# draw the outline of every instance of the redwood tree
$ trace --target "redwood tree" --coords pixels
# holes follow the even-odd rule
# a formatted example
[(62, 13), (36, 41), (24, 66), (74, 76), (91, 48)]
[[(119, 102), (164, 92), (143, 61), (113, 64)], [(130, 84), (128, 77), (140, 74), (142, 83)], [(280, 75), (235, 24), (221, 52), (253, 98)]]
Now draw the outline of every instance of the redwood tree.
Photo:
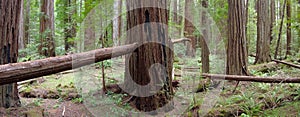
[(45, 56), (47, 57), (51, 57), (55, 56), (55, 50), (54, 33), (54, 0), (41, 0), (41, 12), (42, 14), (40, 18), (40, 35), (41, 33), (40, 40), (40, 45), (38, 49), (40, 54)]
[[(19, 31), (20, 21), (21, 7), (23, 0), (0, 0), (0, 16), (1, 14), (0, 23), (0, 38), (1, 36), (0, 45), (0, 64), (4, 64), (13, 63), (17, 62), (18, 54), (18, 45)], [(19, 106), (20, 105), (20, 101), (18, 95), (17, 83), (12, 83), (14, 84), (9, 84), (0, 86), (0, 107), (6, 107), (6, 108)]]
[(245, 29), (245, 9), (245, 1), (243, 0), (228, 0), (229, 6), (228, 17), (229, 15), (228, 24), (228, 33), (227, 54), (227, 58), (226, 73), (230, 75), (247, 75), (248, 71), (247, 70), (247, 51)]
[(270, 5), (268, 0), (258, 0), (257, 3), (258, 20), (257, 21), (257, 37), (256, 54), (256, 58), (255, 63), (260, 63), (269, 62), (271, 61), (270, 52), (270, 43), (271, 35), (270, 37), (271, 31), (270, 27), (271, 27), (270, 9)]
[[(126, 56), (125, 84), (123, 89), (128, 93), (133, 96), (131, 103), (139, 110), (145, 112), (153, 111), (159, 108), (164, 106), (168, 103), (172, 104), (170, 101), (173, 96), (173, 90), (171, 85), (172, 79), (173, 55), (172, 50), (172, 45), (171, 41), (168, 37), (168, 11), (164, 8), (167, 8), (167, 0), (127, 0), (126, 5), (128, 10), (127, 19), (127, 43), (133, 43), (137, 42), (140, 46), (136, 49), (134, 53)], [(172, 106), (168, 106), (167, 109), (171, 109)]]

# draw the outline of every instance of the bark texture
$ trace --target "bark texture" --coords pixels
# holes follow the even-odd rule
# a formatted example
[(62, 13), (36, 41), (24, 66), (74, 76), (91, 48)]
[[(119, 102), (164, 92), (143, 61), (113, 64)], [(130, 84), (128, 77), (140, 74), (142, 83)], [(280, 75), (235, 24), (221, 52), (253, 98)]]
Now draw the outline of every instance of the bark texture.
[(29, 30), (30, 28), (30, 1), (32, 0), (26, 0), (25, 10), (24, 15), (24, 46), (26, 47), (29, 42), (30, 34)]
[[(131, 44), (129, 45), (121, 46), (113, 48), (109, 48), (99, 49), (87, 52), (57, 57), (52, 57), (44, 59), (38, 60), (19, 63), (1, 65), (0, 68), (0, 85), (27, 80), (39, 77), (53, 74), (61, 72), (68, 70), (74, 69), (87, 65), (116, 57), (131, 53), (137, 46), (137, 44)], [(5, 62), (3, 63), (8, 63), (5, 58), (0, 60)], [(16, 58), (12, 58), (15, 59), (12, 61), (16, 62)], [(2, 58), (7, 57), (6, 55)]]
[(165, 8), (167, 7), (167, 0), (127, 0), (126, 3), (128, 11), (127, 18), (127, 43), (133, 43), (137, 42), (140, 46), (130, 55), (126, 56), (125, 86), (125, 91), (134, 97), (131, 101), (138, 110), (145, 112), (155, 111), (157, 109), (164, 106), (169, 103), (171, 99), (173, 94), (172, 84), (172, 70), (173, 62), (172, 43), (168, 36), (168, 12)]
[[(4, 64), (13, 63), (17, 62), (18, 54), (18, 42), (19, 34), (20, 18), (22, 4), (23, 0), (0, 0), (0, 17), (1, 15), (0, 22), (0, 38), (1, 36), (0, 45), (0, 64)], [(0, 85), (0, 107), (4, 107), (6, 108), (19, 106), (20, 105), (20, 101), (18, 95), (17, 83), (13, 83), (13, 84)]]
[(40, 32), (41, 36), (40, 41), (40, 45), (38, 49), (40, 54), (45, 56), (47, 57), (51, 57), (55, 56), (55, 49), (54, 32), (54, 0), (41, 0), (41, 12), (42, 14), (40, 20)]
[(270, 25), (271, 27), (270, 16), (270, 5), (268, 0), (258, 0), (257, 3), (258, 20), (257, 21), (257, 36), (256, 55), (257, 55), (256, 58), (255, 63), (259, 63), (257, 64), (269, 62), (271, 61), (270, 50), (270, 41), (271, 37), (270, 36), (271, 32)]
[(245, 15), (245, 1), (241, 0), (228, 0), (229, 6), (229, 12), (228, 17), (229, 15), (228, 24), (228, 34), (227, 53), (227, 58), (226, 73), (230, 75), (247, 75), (248, 71), (247, 70), (247, 51), (245, 29), (245, 23), (244, 19)]

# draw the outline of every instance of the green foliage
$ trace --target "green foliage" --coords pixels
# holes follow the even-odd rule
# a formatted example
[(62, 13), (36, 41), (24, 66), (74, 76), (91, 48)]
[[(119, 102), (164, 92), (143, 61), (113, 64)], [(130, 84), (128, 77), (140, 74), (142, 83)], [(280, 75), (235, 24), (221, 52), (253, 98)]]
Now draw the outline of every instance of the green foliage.
[(96, 63), (97, 65), (97, 67), (102, 68), (102, 63), (105, 69), (108, 68), (112, 67), (113, 61), (111, 60), (104, 60), (106, 61)]
[(76, 103), (82, 103), (83, 102), (83, 98), (75, 98), (71, 100), (73, 101), (71, 102)]
[(34, 100), (34, 102), (33, 102), (35, 106), (41, 106), (43, 102), (43, 99), (41, 98), (37, 98), (39, 99)]

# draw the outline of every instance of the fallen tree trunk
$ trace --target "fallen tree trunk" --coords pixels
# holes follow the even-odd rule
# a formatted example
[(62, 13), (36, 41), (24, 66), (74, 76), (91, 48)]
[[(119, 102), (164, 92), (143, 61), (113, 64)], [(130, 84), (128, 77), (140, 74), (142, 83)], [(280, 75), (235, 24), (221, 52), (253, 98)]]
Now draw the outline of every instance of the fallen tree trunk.
[(99, 49), (87, 52), (80, 53), (69, 55), (62, 56), (58, 57), (54, 57), (38, 60), (25, 62), (8, 64), (0, 66), (0, 85), (17, 82), (23, 81), (39, 77), (53, 74), (77, 68), (91, 64), (109, 59), (127, 54), (128, 54), (132, 52), (137, 48), (138, 44), (134, 43), (135, 44), (132, 44), (110, 48)]
[(278, 60), (274, 59), (271, 61), (275, 61), (274, 62), (283, 64), (296, 68), (300, 69), (300, 66), (298, 65), (297, 65), (283, 61)]
[(182, 38), (180, 39), (172, 39), (173, 44), (178, 43), (180, 43), (188, 41), (190, 42), (191, 40), (187, 38)]
[(267, 77), (262, 77), (248, 76), (244, 76), (230, 75), (226, 75), (210, 74), (202, 74), (203, 77), (206, 77), (212, 79), (226, 80), (235, 81), (245, 81), (254, 82), (271, 83), (300, 83), (300, 78), (283, 78)]

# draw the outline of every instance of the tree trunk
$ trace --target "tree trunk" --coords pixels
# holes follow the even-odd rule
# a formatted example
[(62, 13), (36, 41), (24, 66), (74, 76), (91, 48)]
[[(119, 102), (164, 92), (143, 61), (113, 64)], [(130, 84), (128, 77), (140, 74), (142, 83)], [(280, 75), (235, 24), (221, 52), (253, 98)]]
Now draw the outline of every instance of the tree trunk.
[(286, 57), (289, 55), (291, 55), (291, 47), (292, 37), (291, 24), (292, 20), (291, 22), (291, 0), (287, 0), (287, 25), (286, 23), (287, 27), (287, 46), (286, 53)]
[(20, 26), (19, 24), (19, 30), (18, 28), (20, 35), (19, 33), (18, 42), (18, 47), (19, 45), (18, 49), (24, 49), (25, 48), (24, 41), (24, 24), (23, 26), (24, 22), (24, 4), (23, 6), (24, 2), (23, 0), (21, 2), (21, 7), (20, 18), (19, 22)]
[(25, 19), (23, 20), (25, 20), (24, 23), (24, 46), (26, 47), (29, 42), (30, 36), (30, 30), (29, 32), (30, 26), (30, 1), (32, 0), (26, 0), (26, 5), (25, 9), (26, 7), (24, 14)]
[(65, 13), (66, 12), (67, 12), (67, 16), (65, 17), (64, 21), (66, 25), (64, 30), (65, 36), (65, 50), (67, 53), (69, 49), (74, 46), (74, 39), (76, 36), (76, 29), (77, 25), (75, 20), (75, 18), (73, 18), (74, 14), (76, 14), (77, 10), (76, 12), (76, 7), (74, 7), (76, 4), (76, 0), (64, 0)]
[[(0, 17), (0, 38), (1, 36), (0, 45), (0, 64), (14, 63), (17, 62), (18, 54), (18, 39), (20, 35), (19, 30), (18, 30), (20, 25), (22, 5), (23, 0), (0, 0), (0, 13), (2, 17), (1, 19)], [(15, 107), (20, 106), (20, 102), (18, 94), (17, 83), (12, 84), (1, 85), (0, 88), (0, 107), (6, 107), (4, 108)]]
[(178, 14), (182, 13), (180, 14), (183, 14), (184, 8), (184, 7), (181, 2), (181, 0), (178, 0), (178, 12), (177, 16), (179, 16), (177, 18), (177, 22), (176, 23), (181, 26), (178, 28), (179, 36), (182, 36), (183, 35), (182, 30), (183, 32), (182, 22), (183, 24), (183, 16), (178, 15)]
[(194, 34), (193, 34), (195, 30), (195, 28), (193, 24), (192, 23), (193, 18), (192, 9), (193, 8), (192, 5), (194, 5), (193, 2), (193, 0), (185, 0), (185, 13), (184, 30), (184, 35), (186, 38), (190, 38), (191, 39), (191, 43), (188, 42), (187, 44), (187, 48), (186, 55), (190, 57), (195, 57), (196, 51), (196, 38)]
[(123, 4), (123, 0), (119, 0), (119, 4), (118, 11), (120, 15), (118, 17), (118, 28), (119, 26), (118, 31), (118, 44), (121, 45), (121, 41), (122, 31), (122, 14), (121, 16), (122, 12)]
[(178, 17), (177, 19), (178, 15), (177, 17), (178, 9), (177, 10), (178, 5), (178, 1), (176, 0), (171, 1), (173, 2), (173, 14), (172, 12), (173, 16), (172, 21), (175, 23), (179, 22), (178, 21)]
[(281, 20), (280, 27), (279, 31), (278, 38), (276, 46), (275, 54), (274, 55), (274, 59), (277, 59), (278, 53), (280, 46), (282, 32), (284, 20), (285, 15), (284, 11), (285, 13), (285, 9), (287, 1), (288, 0), (284, 0), (284, 4), (282, 8), (282, 11), (284, 12), (280, 12), (281, 14)]
[(270, 23), (271, 21), (270, 27), (271, 25), (270, 30), (270, 42), (271, 44), (274, 38), (275, 40), (275, 34), (273, 32), (273, 28), (275, 27), (276, 23), (276, 9), (275, 2), (276, 4), (275, 0), (271, 0), (271, 7), (270, 5), (271, 9), (270, 7), (271, 13), (270, 12), (271, 16), (271, 20)]
[(62, 56), (56, 57), (52, 57), (44, 59), (19, 63), (0, 65), (0, 85), (27, 80), (39, 77), (53, 74), (61, 72), (68, 70), (75, 69), (84, 66), (99, 62), (124, 55), (131, 53), (137, 48), (137, 44), (135, 43), (133, 44), (132, 44), (110, 48), (99, 49), (91, 51), (80, 53), (73, 54)]
[(41, 33), (40, 41), (40, 45), (38, 49), (40, 54), (45, 56), (47, 57), (51, 57), (55, 56), (55, 49), (54, 32), (54, 0), (41, 0), (41, 11), (42, 15), (40, 19), (40, 35)]
[(256, 53), (256, 57), (255, 64), (266, 63), (264, 62), (269, 62), (271, 61), (270, 52), (270, 36), (271, 32), (270, 27), (271, 24), (270, 19), (269, 1), (267, 0), (258, 0), (257, 3), (257, 9), (258, 14), (257, 25), (257, 38)]
[(208, 24), (208, 19), (206, 13), (207, 7), (208, 9), (208, 0), (202, 0), (202, 7), (206, 9), (206, 10), (202, 11), (202, 26), (205, 27), (201, 29), (203, 29), (202, 32), (203, 35), (201, 37), (201, 53), (202, 69), (202, 73), (209, 73), (209, 54), (210, 54), (208, 46), (209, 42), (209, 38), (208, 33), (209, 33), (208, 28), (210, 28), (210, 26)]
[[(149, 112), (151, 111), (156, 114), (155, 110), (161, 107), (166, 107), (166, 104), (171, 103), (170, 101), (173, 96), (172, 79), (173, 55), (172, 48), (172, 44), (168, 36), (168, 11), (166, 10), (167, 6), (167, 0), (127, 0), (126, 4), (128, 12), (127, 17), (127, 43), (133, 43), (137, 42), (140, 46), (136, 49), (134, 53), (126, 56), (125, 83), (122, 89), (134, 97), (131, 101), (138, 110), (145, 112)], [(170, 110), (174, 106), (167, 106), (166, 111)], [(151, 7), (143, 7), (145, 6), (153, 6)]]
[(247, 43), (247, 53), (249, 53), (249, 47), (251, 42), (249, 37), (248, 36), (248, 27), (249, 13), (249, 0), (246, 1), (246, 7), (245, 5), (246, 9), (245, 13), (246, 11), (245, 16), (245, 32)]
[(228, 0), (229, 6), (229, 12), (228, 17), (229, 15), (228, 24), (228, 34), (227, 53), (227, 57), (226, 74), (233, 75), (246, 75), (248, 74), (247, 65), (247, 61), (248, 61), (247, 57), (247, 53), (245, 29), (245, 23), (244, 19), (245, 15), (245, 4), (243, 0)]

